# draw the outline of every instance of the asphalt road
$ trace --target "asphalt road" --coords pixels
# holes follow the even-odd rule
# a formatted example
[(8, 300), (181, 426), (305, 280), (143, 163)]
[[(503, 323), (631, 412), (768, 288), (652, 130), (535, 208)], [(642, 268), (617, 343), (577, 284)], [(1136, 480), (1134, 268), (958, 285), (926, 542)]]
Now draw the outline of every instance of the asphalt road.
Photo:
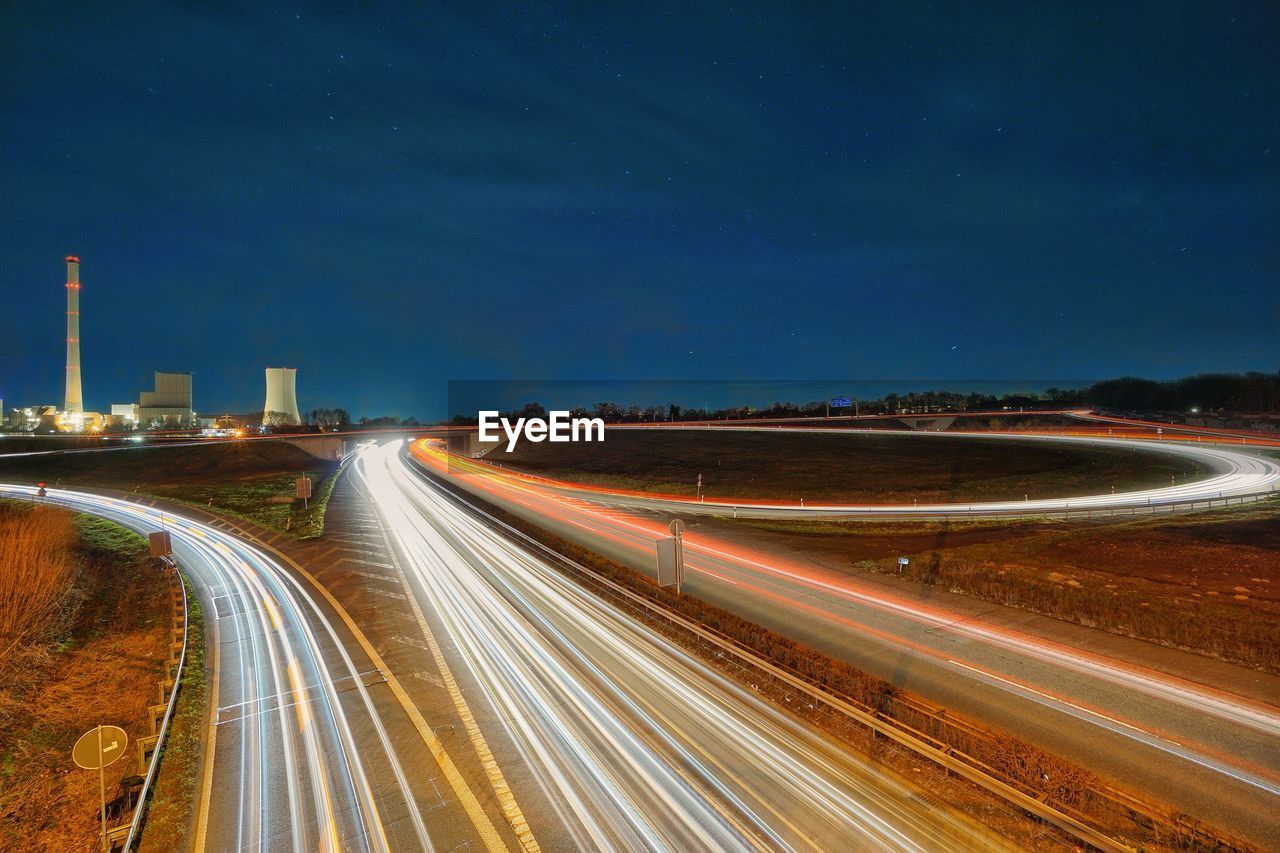
[(515, 745), (532, 777), (514, 790), (517, 801), (540, 789), (574, 847), (603, 849), (720, 850), (758, 849), (913, 850), (997, 848), (1002, 844), (985, 829), (944, 806), (927, 803), (914, 788), (879, 766), (834, 746), (826, 736), (727, 679), (657, 633), (580, 588), (542, 560), (504, 538), (408, 465), (397, 442), (363, 451), (354, 471), (394, 543), (414, 597), (440, 627), (435, 636), (457, 652), (472, 704), (489, 704), (502, 728), (501, 741)]
[[(1280, 848), (1280, 678), (921, 588), (893, 587), (716, 539), (691, 526), (685, 537), (686, 589), (692, 594), (833, 655), (937, 703), (1051, 749), (1134, 790), (1270, 848)], [(667, 535), (668, 512), (638, 509), (605, 495), (569, 494), (486, 469), (448, 464), (435, 452), (423, 454), (431, 470), (500, 507), (598, 553), (652, 575), (656, 539)]]
[[(214, 755), (203, 778), (196, 850), (367, 850), (432, 849), (431, 837), (415, 802), (414, 784), (383, 724), (373, 691), (385, 680), (318, 604), (315, 596), (268, 554), (224, 530), (139, 503), (75, 491), (49, 489), (47, 501), (106, 518), (143, 534), (162, 529), (170, 530), (175, 558), (204, 601), (211, 665), (212, 732), (205, 747)], [(0, 485), (0, 496), (30, 498), (31, 488)]]

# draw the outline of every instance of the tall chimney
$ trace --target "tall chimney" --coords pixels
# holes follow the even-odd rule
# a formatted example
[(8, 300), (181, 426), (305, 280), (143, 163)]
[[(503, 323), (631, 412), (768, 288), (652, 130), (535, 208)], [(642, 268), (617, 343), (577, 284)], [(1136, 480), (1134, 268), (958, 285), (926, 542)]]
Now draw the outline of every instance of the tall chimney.
[(73, 412), (84, 412), (81, 381), (79, 303), (80, 286), (79, 277), (79, 259), (75, 256), (66, 256), (67, 266), (67, 346), (64, 411)]

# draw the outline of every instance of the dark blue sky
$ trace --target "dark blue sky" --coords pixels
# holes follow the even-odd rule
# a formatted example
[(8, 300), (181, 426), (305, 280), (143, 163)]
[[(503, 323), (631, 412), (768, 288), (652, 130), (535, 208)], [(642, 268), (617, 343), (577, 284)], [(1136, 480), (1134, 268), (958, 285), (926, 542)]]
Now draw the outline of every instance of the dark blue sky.
[(796, 13), (797, 4), (626, 12), (610, 2), (521, 8), (306, 4), (67, 4), (17, 1), (0, 4), (0, 392), (8, 405), (61, 401), (64, 254), (82, 257), (84, 393), (92, 409), (135, 398), (153, 369), (192, 370), (199, 410), (260, 408), (263, 366), (296, 365), (301, 407), (344, 405), (355, 414), (443, 414), (446, 379), (516, 377), (629, 378), (951, 377), (1177, 375), (1205, 370), (1277, 369), (1280, 294), (1280, 7), (1273, 3), (882, 4), (876, 9)]

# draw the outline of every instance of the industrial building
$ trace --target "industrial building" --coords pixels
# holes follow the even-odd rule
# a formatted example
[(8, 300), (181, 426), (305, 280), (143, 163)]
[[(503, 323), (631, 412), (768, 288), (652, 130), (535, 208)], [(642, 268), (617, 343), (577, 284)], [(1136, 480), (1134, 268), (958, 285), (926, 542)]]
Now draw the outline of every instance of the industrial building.
[(124, 404), (112, 404), (111, 412), (106, 420), (108, 427), (119, 429), (133, 429), (137, 427), (139, 422), (139, 407), (137, 403), (126, 403)]
[[(195, 414), (193, 408), (191, 373), (176, 373), (154, 372), (154, 390), (140, 392), (136, 413), (137, 424), (143, 428), (162, 428), (166, 427), (189, 428), (195, 425)], [(113, 405), (113, 416), (117, 407)]]
[(263, 426), (299, 425), (302, 423), (296, 400), (296, 368), (274, 368), (268, 367), (266, 371), (266, 394), (263, 415)]

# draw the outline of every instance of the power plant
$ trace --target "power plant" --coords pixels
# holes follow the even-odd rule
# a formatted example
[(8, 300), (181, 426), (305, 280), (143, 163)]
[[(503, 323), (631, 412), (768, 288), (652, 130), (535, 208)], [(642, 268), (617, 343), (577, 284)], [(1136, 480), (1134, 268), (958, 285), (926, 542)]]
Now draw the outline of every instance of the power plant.
[(186, 372), (154, 372), (153, 391), (140, 391), (138, 403), (135, 410), (136, 422), (145, 427), (172, 427), (185, 428), (194, 426), (196, 419), (193, 404), (191, 374)]
[(263, 414), (263, 425), (300, 425), (302, 421), (298, 410), (296, 398), (296, 368), (275, 368), (267, 367), (266, 372), (266, 395)]
[(75, 256), (67, 256), (65, 260), (67, 265), (66, 369), (64, 402), (63, 411), (70, 413), (82, 413), (84, 410), (81, 378), (79, 304), (80, 283), (79, 278), (79, 259)]
[[(64, 257), (66, 265), (66, 355), (63, 405), (26, 406), (7, 413), (0, 398), (0, 432), (9, 426), (24, 432), (57, 432), (80, 433), (109, 431), (172, 429), (185, 430), (195, 429), (214, 419), (199, 419), (194, 408), (192, 392), (192, 374), (188, 372), (155, 372), (153, 389), (139, 392), (137, 402), (111, 404), (109, 417), (86, 409), (82, 380), (80, 337), (80, 259), (74, 255)], [(266, 392), (262, 422), (264, 426), (302, 426), (296, 396), (296, 368), (270, 367), (265, 370)]]

